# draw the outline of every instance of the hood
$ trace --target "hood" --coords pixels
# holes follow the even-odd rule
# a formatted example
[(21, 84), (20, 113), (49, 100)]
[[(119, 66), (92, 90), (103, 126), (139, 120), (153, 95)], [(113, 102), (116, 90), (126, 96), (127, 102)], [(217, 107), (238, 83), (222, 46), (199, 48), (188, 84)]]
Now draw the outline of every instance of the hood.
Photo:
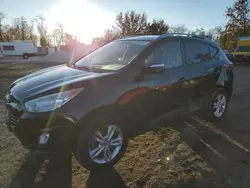
[(30, 74), (17, 80), (11, 85), (10, 90), (12, 94), (17, 100), (21, 101), (27, 98), (38, 94), (44, 92), (61, 87), (67, 85), (98, 77), (107, 75), (112, 74), (111, 72), (105, 73), (100, 73), (85, 71), (68, 67), (65, 65), (58, 65), (60, 66), (56, 66), (44, 69), (41, 70)]

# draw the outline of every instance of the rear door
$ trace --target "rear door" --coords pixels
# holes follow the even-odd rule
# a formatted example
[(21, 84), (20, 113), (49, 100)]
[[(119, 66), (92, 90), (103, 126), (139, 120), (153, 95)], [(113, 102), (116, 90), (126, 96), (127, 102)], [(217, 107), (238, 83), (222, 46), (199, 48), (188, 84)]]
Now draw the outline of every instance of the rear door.
[(209, 94), (215, 89), (216, 85), (222, 66), (219, 59), (219, 51), (217, 47), (205, 42), (202, 42), (202, 40), (196, 40), (184, 40), (185, 62), (187, 66), (187, 70), (185, 73), (185, 79), (190, 80), (189, 85), (190, 92), (192, 96), (190, 99), (193, 101), (201, 102), (200, 99), (204, 99), (205, 96)]

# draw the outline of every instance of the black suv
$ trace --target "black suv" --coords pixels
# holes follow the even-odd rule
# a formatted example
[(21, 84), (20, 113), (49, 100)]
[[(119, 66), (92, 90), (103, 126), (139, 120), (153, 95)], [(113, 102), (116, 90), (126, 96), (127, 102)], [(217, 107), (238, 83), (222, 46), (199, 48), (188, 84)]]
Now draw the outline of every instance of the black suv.
[(155, 126), (197, 111), (202, 109), (208, 119), (219, 120), (225, 113), (232, 94), (233, 84), (233, 66), (217, 43), (205, 37), (186, 34), (164, 34), (159, 36), (138, 36), (116, 40), (87, 55), (74, 63), (56, 66), (38, 71), (17, 80), (13, 83), (5, 97), (6, 105), (6, 125), (19, 139), (26, 148), (33, 149), (43, 153), (57, 153), (63, 151), (69, 151), (74, 153), (77, 160), (85, 167), (89, 169), (101, 168), (113, 165), (124, 155), (128, 143), (128, 139), (136, 127)]

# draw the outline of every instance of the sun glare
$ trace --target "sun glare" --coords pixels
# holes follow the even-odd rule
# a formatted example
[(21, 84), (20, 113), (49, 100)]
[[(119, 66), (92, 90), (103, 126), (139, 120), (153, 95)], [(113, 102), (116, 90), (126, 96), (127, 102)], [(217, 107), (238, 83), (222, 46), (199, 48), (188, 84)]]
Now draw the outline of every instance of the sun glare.
[(57, 22), (62, 23), (65, 28), (65, 32), (75, 35), (79, 38), (81, 42), (83, 42), (87, 44), (91, 42), (93, 38), (103, 35), (104, 30), (111, 27), (114, 21), (114, 15), (101, 8), (98, 4), (94, 3), (84, 0), (63, 0), (55, 6), (51, 7), (49, 11), (49, 15), (47, 19), (50, 25), (54, 25)]

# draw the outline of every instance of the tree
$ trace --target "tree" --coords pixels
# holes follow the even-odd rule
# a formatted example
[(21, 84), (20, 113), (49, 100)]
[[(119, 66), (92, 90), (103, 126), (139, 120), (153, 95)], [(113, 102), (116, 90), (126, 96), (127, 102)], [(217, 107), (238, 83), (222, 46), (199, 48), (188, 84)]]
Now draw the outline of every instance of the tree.
[(196, 29), (195, 32), (196, 35), (201, 35), (205, 36), (206, 34), (205, 35), (205, 30), (202, 28), (198, 29)]
[(174, 26), (169, 27), (169, 32), (172, 33), (187, 33), (188, 31), (188, 27), (187, 29), (185, 25), (176, 25)]
[(65, 35), (64, 28), (63, 24), (57, 23), (56, 22), (55, 28), (52, 33), (52, 35), (54, 42), (54, 46), (57, 45), (63, 45), (65, 42)]
[(154, 18), (153, 22), (148, 24), (148, 26), (147, 30), (148, 34), (153, 35), (159, 35), (164, 33), (168, 31), (169, 27), (164, 21), (165, 20), (159, 19), (161, 20), (155, 20)]
[(37, 37), (34, 33), (34, 21), (30, 21), (29, 25), (28, 23), (27, 34), (27, 39), (30, 40), (31, 40), (35, 43), (37, 43)]
[(40, 36), (40, 45), (43, 47), (47, 47), (50, 40), (48, 35), (47, 26), (45, 24), (46, 19), (45, 18), (42, 14), (39, 14), (39, 16), (38, 14), (34, 20), (35, 24), (36, 22), (38, 32)]
[(10, 30), (11, 30), (11, 26), (9, 25), (4, 25), (2, 28), (2, 41), (6, 41), (7, 42), (13, 40)]
[(105, 30), (104, 35), (105, 36), (93, 38), (92, 40), (92, 44), (96, 44), (100, 46), (102, 46), (114, 40), (119, 38), (120, 34), (119, 30), (117, 30), (117, 28), (113, 26), (111, 29), (109, 29)]
[(249, 14), (250, 10), (249, 8), (249, 4), (248, 0), (237, 0), (231, 7), (227, 7), (226, 14), (227, 19), (228, 17), (228, 21), (226, 27), (227, 32), (231, 33), (233, 35), (242, 35), (242, 34), (246, 36), (248, 33), (247, 34), (247, 29), (249, 25)]
[(2, 27), (3, 27), (2, 23), (3, 19), (7, 18), (6, 17), (6, 14), (1, 12), (0, 13), (0, 40), (3, 41), (3, 36)]
[(220, 26), (217, 26), (209, 30), (208, 31), (206, 35), (210, 36), (211, 38), (217, 42), (221, 41), (220, 40), (220, 37), (223, 30), (224, 29)]
[(27, 20), (23, 17), (20, 18), (21, 33), (21, 38), (22, 40), (26, 40), (28, 37), (27, 33), (28, 35), (28, 25)]
[(142, 35), (146, 33), (147, 31), (147, 17), (145, 13), (139, 14), (141, 13), (136, 13), (136, 12), (132, 10), (132, 11), (129, 12), (129, 11), (123, 14), (122, 12), (117, 15), (116, 20), (116, 25), (120, 31), (121, 34), (124, 35)]

